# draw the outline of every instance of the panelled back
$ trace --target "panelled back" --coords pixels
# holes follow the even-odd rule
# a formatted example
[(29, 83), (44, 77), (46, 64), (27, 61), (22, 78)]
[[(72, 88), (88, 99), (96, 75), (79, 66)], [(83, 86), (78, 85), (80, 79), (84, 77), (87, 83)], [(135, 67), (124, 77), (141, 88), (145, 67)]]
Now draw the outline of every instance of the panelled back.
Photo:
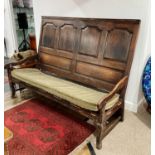
[(140, 20), (136, 20), (102, 19), (61, 17), (43, 17), (42, 20), (41, 36), (40, 39), (39, 54), (40, 66), (43, 71), (47, 71), (51, 73), (55, 74), (60, 77), (82, 83), (91, 87), (94, 87), (98, 89), (104, 89), (110, 91), (114, 86), (124, 75), (128, 75), (130, 70), (133, 57)]

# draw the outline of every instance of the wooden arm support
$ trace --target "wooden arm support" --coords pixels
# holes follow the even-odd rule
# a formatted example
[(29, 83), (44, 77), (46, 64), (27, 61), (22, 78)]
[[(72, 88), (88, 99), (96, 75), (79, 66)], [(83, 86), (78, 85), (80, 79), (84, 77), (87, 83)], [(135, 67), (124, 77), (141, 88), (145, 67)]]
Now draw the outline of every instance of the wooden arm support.
[(37, 54), (32, 56), (31, 56), (19, 61), (11, 62), (5, 65), (4, 67), (5, 69), (9, 69), (13, 68), (13, 66), (21, 65), (26, 62), (34, 60), (37, 60), (38, 56)]
[(128, 78), (128, 76), (126, 76), (122, 78), (116, 85), (110, 93), (109, 91), (109, 94), (105, 97), (99, 101), (98, 106), (99, 109), (101, 109), (106, 105), (107, 101), (111, 99), (112, 97), (126, 86)]

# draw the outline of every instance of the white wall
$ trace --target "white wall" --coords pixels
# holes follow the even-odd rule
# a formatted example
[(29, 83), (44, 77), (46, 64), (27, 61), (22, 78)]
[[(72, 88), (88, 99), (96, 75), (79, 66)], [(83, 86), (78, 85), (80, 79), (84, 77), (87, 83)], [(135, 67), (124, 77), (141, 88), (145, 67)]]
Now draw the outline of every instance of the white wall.
[(150, 46), (149, 42), (150, 42), (149, 30), (150, 14), (149, 15), (150, 9), (150, 0), (55, 0), (33, 0), (34, 13), (36, 32), (37, 39), (37, 43), (39, 42), (40, 28), (41, 20), (41, 16), (60, 16), (83, 17), (106, 18), (112, 18), (135, 19), (141, 19), (141, 26), (136, 49), (133, 63), (129, 80), (129, 82), (126, 94), (126, 106), (129, 110), (136, 111), (138, 103), (140, 102), (143, 97), (143, 95), (141, 91), (141, 76), (144, 65), (146, 61), (146, 60), (150, 54)]

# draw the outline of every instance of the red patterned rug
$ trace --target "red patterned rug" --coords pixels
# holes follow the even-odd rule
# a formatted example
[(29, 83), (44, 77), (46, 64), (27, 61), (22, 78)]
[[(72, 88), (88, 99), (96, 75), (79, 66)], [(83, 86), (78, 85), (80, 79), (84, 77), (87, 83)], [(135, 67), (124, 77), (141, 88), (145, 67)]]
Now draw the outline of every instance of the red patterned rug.
[(68, 114), (64, 113), (60, 110), (54, 107), (49, 106), (41, 101), (35, 99), (32, 100), (28, 101), (23, 104), (5, 112), (5, 126), (12, 130), (14, 135), (13, 139), (10, 141), (8, 143), (9, 154), (12, 155), (66, 155), (83, 142), (90, 134), (94, 132), (94, 127), (86, 123), (79, 120)]

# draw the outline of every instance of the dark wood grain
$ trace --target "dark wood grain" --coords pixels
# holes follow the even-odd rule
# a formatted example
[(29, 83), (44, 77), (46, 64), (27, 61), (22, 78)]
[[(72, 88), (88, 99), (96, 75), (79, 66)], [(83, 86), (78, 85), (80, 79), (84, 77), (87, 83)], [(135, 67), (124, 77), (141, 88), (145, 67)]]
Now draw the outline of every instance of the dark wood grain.
[(42, 45), (44, 45), (46, 47), (50, 47), (48, 48), (53, 47), (54, 47), (55, 41), (56, 29), (55, 25), (51, 23), (46, 23), (48, 24), (43, 25), (42, 30), (43, 35), (42, 33), (43, 36), (42, 41)]
[(74, 25), (64, 25), (60, 27), (59, 34), (59, 38), (58, 49), (67, 51), (72, 52), (74, 51), (75, 44), (76, 30), (73, 26)]
[(82, 29), (81, 30), (80, 46), (79, 53), (82, 54), (87, 55), (95, 57), (99, 56), (98, 55), (99, 50), (98, 47), (100, 43), (101, 34), (101, 30), (100, 30), (96, 27), (86, 27)]
[[(71, 60), (72, 59), (69, 59), (57, 56), (51, 55), (44, 53), (40, 53), (40, 62), (47, 65), (51, 66), (51, 65), (56, 67), (58, 68), (67, 69), (65, 70), (70, 70)], [(49, 58), (50, 55), (50, 60)]]
[(127, 57), (128, 57), (128, 53), (131, 40), (132, 36), (132, 34), (131, 34), (126, 30), (121, 30), (117, 29), (115, 30), (111, 30), (113, 31), (109, 32), (107, 40), (107, 45), (105, 51), (104, 58), (113, 59), (115, 60), (126, 61)]
[(86, 63), (81, 62), (77, 62), (77, 65), (76, 72), (82, 75), (85, 75), (92, 78), (97, 79), (98, 79), (112, 83), (114, 83), (118, 81), (123, 76), (122, 72), (116, 70), (110, 69), (106, 67), (102, 67)]

